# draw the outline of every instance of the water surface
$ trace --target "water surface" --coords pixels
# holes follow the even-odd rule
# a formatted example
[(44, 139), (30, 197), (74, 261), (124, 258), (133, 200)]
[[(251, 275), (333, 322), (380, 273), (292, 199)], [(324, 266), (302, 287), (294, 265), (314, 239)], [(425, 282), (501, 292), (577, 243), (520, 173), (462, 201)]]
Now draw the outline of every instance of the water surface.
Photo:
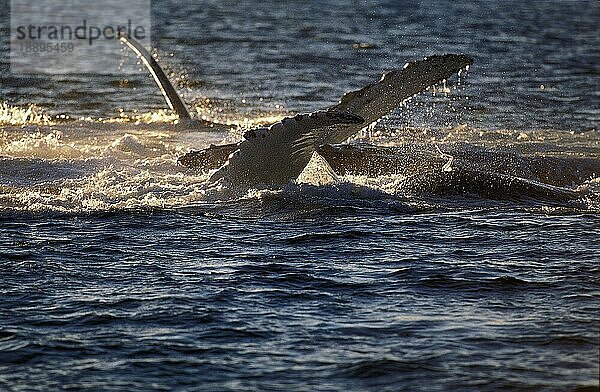
[[(402, 175), (347, 176), (320, 182), (324, 169), (315, 161), (301, 182), (273, 191), (253, 191), (239, 199), (205, 198), (206, 173), (193, 173), (175, 163), (187, 151), (239, 139), (245, 128), (333, 104), (344, 93), (377, 79), (380, 73), (431, 54), (467, 53), (476, 61), (466, 76), (452, 80), (450, 94), (428, 92), (412, 100), (374, 128), (351, 141), (429, 152), (484, 152), (492, 164), (505, 155), (507, 172), (528, 158), (562, 159), (564, 173), (573, 173), (580, 158), (599, 160), (599, 4), (591, 1), (429, 3), (401, 1), (344, 2), (332, 0), (293, 5), (276, 1), (153, 2), (153, 40), (157, 57), (199, 117), (236, 125), (233, 130), (193, 130), (175, 125), (155, 87), (144, 71), (133, 77), (81, 75), (16, 75), (8, 72), (5, 40), (0, 61), (0, 390), (90, 390), (598, 390), (600, 194), (597, 174), (561, 185), (580, 196), (570, 200), (455, 194), (408, 193), (400, 186)], [(7, 22), (7, 7), (0, 7), (0, 21)], [(136, 62), (124, 51), (124, 61)]]

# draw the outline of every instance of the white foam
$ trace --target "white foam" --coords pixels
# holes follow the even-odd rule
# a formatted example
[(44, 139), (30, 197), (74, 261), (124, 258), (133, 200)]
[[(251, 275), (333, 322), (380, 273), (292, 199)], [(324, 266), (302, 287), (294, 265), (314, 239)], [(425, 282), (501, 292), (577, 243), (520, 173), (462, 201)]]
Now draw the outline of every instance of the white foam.
[[(223, 189), (207, 189), (205, 184), (209, 174), (196, 174), (176, 164), (177, 158), (191, 149), (200, 149), (212, 144), (239, 139), (239, 132), (201, 132), (179, 128), (168, 124), (133, 123), (126, 121), (76, 121), (63, 124), (4, 125), (0, 130), (0, 156), (4, 157), (0, 174), (0, 209), (13, 210), (78, 212), (147, 208), (178, 208), (221, 199)], [(517, 152), (539, 151), (543, 153), (558, 151), (587, 156), (600, 156), (597, 149), (598, 131), (568, 133), (557, 131), (478, 130), (466, 126), (444, 129), (413, 129), (395, 128), (382, 124), (365, 136), (368, 142), (388, 146), (414, 144), (428, 144), (434, 152), (439, 144), (464, 142), (490, 147), (508, 145)], [(403, 197), (398, 192), (405, 177), (395, 175), (374, 177), (360, 176), (338, 176), (317, 155), (309, 164), (296, 184), (292, 184), (279, 191), (251, 191), (244, 197), (262, 200), (279, 195), (298, 199), (308, 198), (377, 200)], [(585, 184), (594, 194), (598, 194), (597, 179)]]

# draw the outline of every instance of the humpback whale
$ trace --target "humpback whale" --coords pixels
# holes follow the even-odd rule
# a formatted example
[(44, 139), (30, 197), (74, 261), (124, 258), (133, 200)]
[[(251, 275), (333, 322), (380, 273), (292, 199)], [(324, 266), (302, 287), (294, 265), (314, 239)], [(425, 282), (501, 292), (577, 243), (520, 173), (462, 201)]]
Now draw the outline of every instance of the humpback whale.
[[(178, 161), (185, 166), (206, 169), (202, 163), (218, 164), (218, 169), (210, 177), (208, 183), (214, 185), (219, 184), (229, 191), (243, 192), (251, 188), (280, 187), (299, 176), (319, 146), (342, 143), (362, 129), (376, 122), (400, 106), (404, 101), (434, 85), (469, 67), (472, 63), (471, 57), (459, 54), (447, 54), (427, 57), (422, 60), (406, 63), (403, 68), (384, 73), (379, 80), (360, 89), (344, 94), (338, 103), (326, 109), (285, 118), (269, 127), (248, 130), (241, 142), (225, 146), (212, 147), (207, 151), (189, 153)], [(148, 68), (169, 106), (181, 118), (188, 120), (192, 119), (183, 102), (158, 64), (142, 46), (130, 37), (122, 36), (120, 40), (134, 50)]]
[(463, 143), (445, 144), (443, 152), (434, 149), (430, 146), (406, 145), (387, 147), (361, 143), (362, 144), (324, 145), (319, 147), (317, 151), (328, 163), (337, 175), (362, 175), (372, 177), (387, 175), (400, 175), (404, 177), (410, 177), (424, 173), (439, 171), (449, 172), (461, 170), (495, 173), (505, 176), (524, 179), (561, 188), (584, 183), (600, 174), (600, 159), (596, 158), (576, 156), (551, 156), (525, 155)]
[(158, 63), (146, 49), (137, 41), (125, 35), (121, 35), (119, 39), (133, 51), (146, 67), (149, 71), (160, 90), (169, 108), (177, 115), (180, 120), (187, 121), (193, 120), (185, 104)]
[(159, 64), (153, 56), (138, 42), (134, 39), (124, 34), (119, 37), (119, 41), (129, 47), (143, 63), (150, 73), (162, 94), (168, 106), (178, 118), (179, 123), (189, 127), (195, 126), (208, 127), (213, 127), (216, 125), (222, 127), (228, 127), (223, 125), (200, 119), (193, 118), (183, 100), (179, 95)]
[(342, 143), (362, 129), (374, 123), (397, 108), (401, 103), (431, 86), (448, 78), (471, 64), (472, 60), (468, 56), (448, 54), (441, 56), (433, 56), (406, 64), (404, 68), (386, 73), (376, 83), (370, 84), (359, 90), (347, 93), (341, 99), (339, 103), (324, 110), (283, 119), (270, 127), (248, 131), (236, 150), (228, 156), (228, 160), (211, 177), (209, 182), (225, 181), (228, 189), (237, 188), (242, 190), (264, 186), (271, 188), (282, 186), (299, 176), (319, 146)]
[[(280, 187), (297, 178), (314, 154), (318, 154), (337, 175), (358, 175), (377, 176), (393, 174), (403, 176), (397, 191), (404, 194), (423, 194), (437, 196), (468, 195), (493, 199), (531, 199), (555, 201), (567, 201), (580, 198), (583, 194), (572, 189), (573, 185), (581, 184), (600, 173), (600, 160), (594, 158), (526, 156), (467, 145), (444, 146), (446, 152), (409, 146), (385, 147), (381, 146), (340, 144), (364, 128), (376, 122), (399, 106), (406, 100), (471, 65), (472, 59), (464, 55), (449, 54), (432, 56), (407, 63), (403, 68), (386, 73), (376, 82), (344, 95), (337, 104), (319, 111), (286, 118), (268, 127), (248, 130), (239, 143), (214, 145), (199, 151), (191, 151), (178, 159), (178, 163), (193, 170), (213, 172), (208, 181), (209, 185), (221, 185), (227, 192), (242, 193), (251, 188)], [(193, 120), (185, 105), (158, 64), (145, 49), (131, 38), (121, 37), (122, 41), (134, 50), (148, 68), (169, 106), (187, 126), (213, 124)]]
[[(404, 194), (467, 195), (496, 199), (514, 199), (527, 198), (568, 201), (579, 198), (581, 194), (566, 187), (576, 182), (580, 183), (600, 172), (600, 165), (597, 159), (555, 158), (512, 156), (488, 150), (456, 149), (449, 154), (431, 152), (415, 148), (339, 145), (361, 130), (375, 123), (398, 107), (406, 100), (472, 65), (472, 59), (464, 55), (447, 54), (432, 56), (405, 64), (404, 68), (384, 73), (379, 80), (360, 89), (344, 94), (338, 103), (322, 110), (288, 117), (270, 126), (247, 130), (239, 143), (215, 145), (200, 151), (191, 151), (178, 159), (179, 164), (194, 170), (213, 171), (208, 180), (208, 185), (218, 185), (229, 193), (242, 193), (252, 188), (275, 188), (283, 186), (298, 177), (314, 154), (320, 155), (336, 174), (370, 175), (402, 174), (404, 178), (399, 187)], [(208, 122), (193, 119), (184, 103), (157, 62), (141, 45), (131, 38), (123, 36), (121, 40), (139, 56), (150, 72), (163, 95), (167, 104), (185, 125), (215, 125)]]

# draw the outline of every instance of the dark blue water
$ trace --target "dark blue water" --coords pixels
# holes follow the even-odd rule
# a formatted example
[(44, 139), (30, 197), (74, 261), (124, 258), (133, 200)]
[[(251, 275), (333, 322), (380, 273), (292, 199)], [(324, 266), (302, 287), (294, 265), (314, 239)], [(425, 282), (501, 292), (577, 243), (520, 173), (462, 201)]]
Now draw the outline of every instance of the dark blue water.
[[(600, 332), (600, 187), (597, 175), (564, 185), (582, 194), (575, 200), (541, 200), (529, 196), (425, 195), (405, 194), (396, 185), (398, 177), (364, 178), (347, 177), (332, 185), (302, 184), (231, 200), (204, 200), (203, 177), (176, 165), (176, 158), (190, 149), (239, 138), (240, 132), (203, 132), (173, 128), (157, 89), (143, 72), (125, 81), (112, 76), (23, 76), (9, 73), (5, 55), (0, 74), (0, 353), (0, 390), (357, 390), (505, 390), (598, 391)], [(292, 3), (268, 1), (153, 2), (153, 39), (159, 61), (168, 69), (187, 102), (201, 115), (246, 126), (333, 104), (341, 94), (376, 79), (380, 72), (433, 53), (463, 52), (473, 56), (475, 63), (450, 97), (422, 95), (377, 127), (367, 142), (421, 146), (433, 151), (472, 147), (489, 149), (490, 161), (500, 152), (526, 156), (600, 159), (599, 113), (600, 5), (593, 1), (431, 3), (400, 1), (331, 1)], [(80, 120), (68, 123), (52, 122), (58, 112)], [(7, 21), (7, 7), (0, 7), (0, 21)], [(564, 166), (565, 173), (576, 171), (570, 159)], [(371, 49), (352, 49), (356, 43), (369, 43)]]
[(40, 219), (2, 219), (2, 381), (5, 386), (47, 389), (62, 386), (111, 390), (150, 389), (372, 390), (523, 389), (567, 390), (596, 383), (598, 339), (598, 216), (586, 215), (548, 217), (520, 212), (507, 217), (505, 211), (409, 214), (376, 208), (341, 206), (310, 213), (286, 207), (298, 217), (282, 222), (269, 219), (251, 220), (194, 211), (116, 214)]

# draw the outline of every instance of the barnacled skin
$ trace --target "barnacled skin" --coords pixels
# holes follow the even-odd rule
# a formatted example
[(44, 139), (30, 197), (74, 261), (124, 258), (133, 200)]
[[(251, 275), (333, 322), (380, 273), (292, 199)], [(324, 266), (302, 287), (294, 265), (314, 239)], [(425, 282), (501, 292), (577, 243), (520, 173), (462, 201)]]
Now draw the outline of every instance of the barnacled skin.
[(178, 160), (178, 164), (194, 170), (207, 172), (218, 168), (225, 164), (230, 155), (239, 148), (239, 143), (232, 143), (234, 144), (214, 145), (210, 145), (207, 149), (196, 151), (192, 151), (182, 156)]

